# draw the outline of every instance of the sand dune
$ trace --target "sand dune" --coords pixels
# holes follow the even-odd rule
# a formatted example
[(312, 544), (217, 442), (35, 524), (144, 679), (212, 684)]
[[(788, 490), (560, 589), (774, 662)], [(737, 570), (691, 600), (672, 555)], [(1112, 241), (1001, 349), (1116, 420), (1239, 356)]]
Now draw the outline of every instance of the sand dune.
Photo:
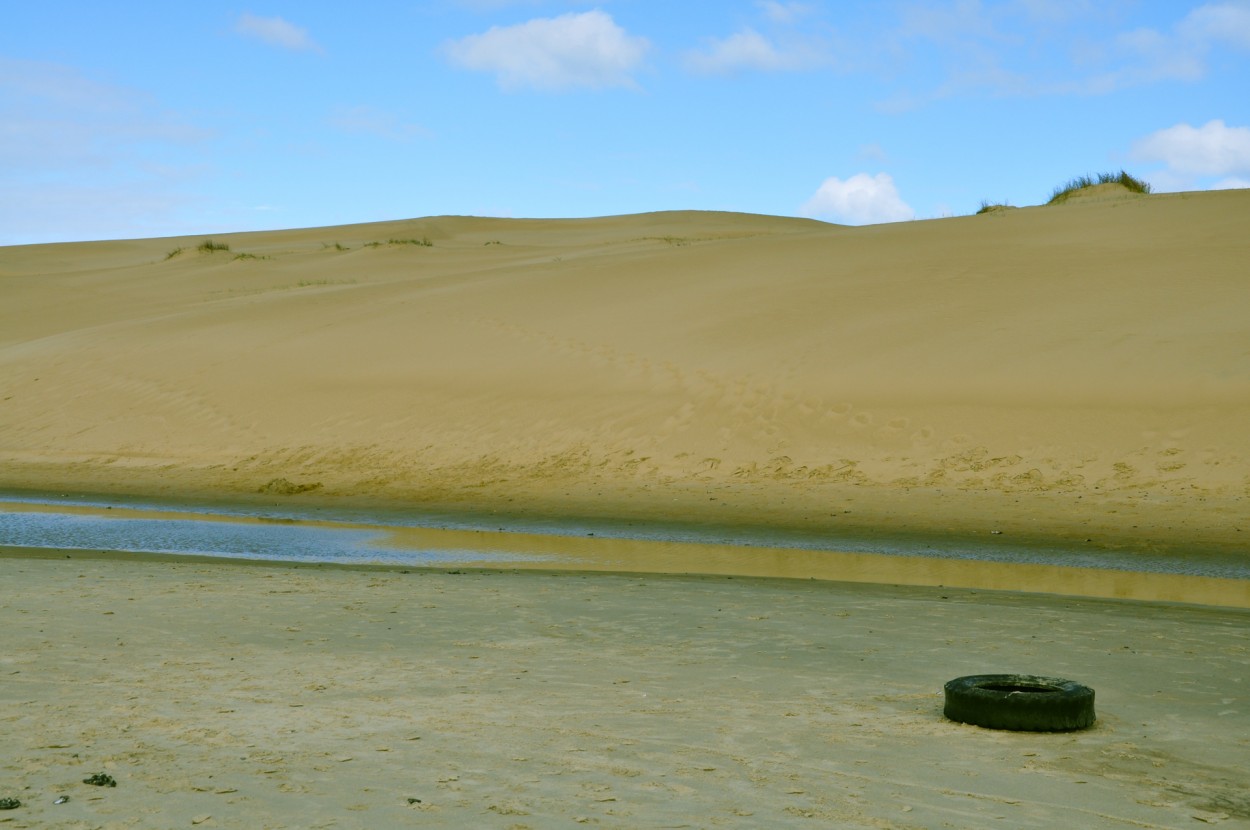
[(853, 228), (795, 219), (722, 213), (679, 212), (580, 220), (520, 220), (444, 217), (341, 227), (215, 236), (229, 251), (199, 252), (201, 237), (0, 248), (0, 487), (127, 492), (190, 498), (276, 498), (285, 479), (294, 500), (777, 526), (834, 532), (868, 528), (1046, 537), (1095, 546), (1245, 548), (1250, 529), (1244, 506), (1250, 487), (1250, 293), (1246, 289), (1250, 190), (1132, 197), (1111, 195), (971, 217)]

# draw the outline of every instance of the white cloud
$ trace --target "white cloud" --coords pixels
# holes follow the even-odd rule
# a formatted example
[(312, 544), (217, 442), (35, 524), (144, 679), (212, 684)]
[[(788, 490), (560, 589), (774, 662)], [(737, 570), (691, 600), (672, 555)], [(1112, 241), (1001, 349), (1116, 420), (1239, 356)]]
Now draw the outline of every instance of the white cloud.
[(808, 217), (833, 220), (851, 224), (870, 224), (911, 220), (915, 215), (915, 211), (902, 200), (891, 176), (885, 172), (872, 176), (866, 173), (858, 173), (845, 180), (834, 177), (826, 179), (811, 198), (800, 207), (799, 214)]
[(650, 45), (645, 38), (629, 35), (606, 12), (594, 11), (567, 14), (552, 18), (541, 18), (508, 27), (493, 27), (486, 32), (449, 42), (444, 47), (450, 61), (467, 69), (494, 73), (501, 87), (510, 90), (526, 87), (554, 90), (582, 87), (595, 89), (618, 86), (635, 87), (632, 74), (640, 65)]
[(261, 17), (245, 12), (240, 16), (235, 25), (235, 33), (257, 39), (270, 45), (294, 51), (321, 51), (321, 47), (311, 38), (305, 29), (295, 25), (280, 17)]
[(1209, 189), (1213, 190), (1236, 189), (1250, 189), (1250, 179), (1234, 177), (1231, 177), (1214, 182)]
[(1209, 176), (1223, 176), (1250, 172), (1250, 127), (1230, 127), (1217, 118), (1197, 128), (1184, 123), (1160, 130), (1136, 142), (1131, 151), (1133, 157), (1145, 161), (1163, 162), (1172, 172), (1186, 175)]

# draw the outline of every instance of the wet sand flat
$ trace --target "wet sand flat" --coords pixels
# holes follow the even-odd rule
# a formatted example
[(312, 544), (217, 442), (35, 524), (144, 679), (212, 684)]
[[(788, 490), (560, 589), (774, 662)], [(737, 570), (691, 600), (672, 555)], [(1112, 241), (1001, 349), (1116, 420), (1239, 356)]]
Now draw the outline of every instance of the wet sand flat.
[[(25, 805), (2, 816), (12, 827), (381, 827), (386, 826), (571, 827), (1179, 827), (1250, 822), (1243, 771), (1250, 766), (1250, 662), (1244, 612), (993, 592), (716, 577), (673, 577), (557, 572), (442, 572), (181, 561), (43, 551), (5, 560), (0, 626), (6, 633), (0, 661), (0, 797), (19, 797)], [(1096, 688), (1099, 720), (1092, 730), (1067, 734), (1002, 733), (949, 722), (941, 717), (941, 686), (956, 675), (1018, 671), (1068, 677)], [(91, 788), (81, 780), (102, 771), (116, 778), (117, 788)]]

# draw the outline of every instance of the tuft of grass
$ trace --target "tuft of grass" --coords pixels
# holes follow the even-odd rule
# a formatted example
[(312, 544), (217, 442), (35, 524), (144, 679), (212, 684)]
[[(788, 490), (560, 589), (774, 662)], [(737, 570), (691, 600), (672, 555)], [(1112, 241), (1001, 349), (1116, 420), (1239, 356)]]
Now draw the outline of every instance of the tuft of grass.
[(324, 286), (345, 285), (356, 284), (356, 279), (348, 279), (346, 280), (302, 280), (297, 283), (295, 287), (303, 288)]
[(1075, 178), (1054, 190), (1050, 199), (1047, 204), (1061, 203), (1078, 190), (1103, 184), (1120, 184), (1131, 192), (1143, 194), (1148, 194), (1152, 191), (1149, 183), (1135, 177), (1122, 170), (1117, 173), (1100, 173), (1095, 176), (1083, 175)]
[(164, 259), (167, 261), (178, 256), (184, 252), (184, 248), (180, 247), (176, 247), (167, 253)]
[(411, 245), (423, 247), (432, 247), (433, 243), (427, 236), (420, 239), (410, 238), (409, 239), (391, 238), (385, 242), (373, 241), (365, 243), (365, 247), (377, 248), (383, 245), (397, 246), (404, 245)]
[(245, 252), (236, 254), (231, 261), (246, 260), (267, 260), (272, 258), (264, 255), (257, 255)]
[(1012, 208), (1013, 206), (1004, 201), (996, 202), (992, 202), (984, 199), (980, 202), (980, 206), (975, 215), (979, 215), (998, 210)]
[(213, 253), (219, 251), (229, 251), (229, 245), (225, 243), (217, 243), (210, 239), (202, 242), (197, 246), (197, 250), (202, 253)]
[(680, 237), (672, 235), (666, 235), (664, 236), (654, 236), (637, 238), (630, 241), (653, 241), (662, 242), (675, 247), (682, 247), (687, 245), (694, 241), (691, 237)]

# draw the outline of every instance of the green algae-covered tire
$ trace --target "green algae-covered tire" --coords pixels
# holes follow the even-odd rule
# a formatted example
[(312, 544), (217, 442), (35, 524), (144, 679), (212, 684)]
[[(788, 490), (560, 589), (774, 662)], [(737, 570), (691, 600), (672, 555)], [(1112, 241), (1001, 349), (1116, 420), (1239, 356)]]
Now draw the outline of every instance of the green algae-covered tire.
[(1026, 675), (1002, 674), (959, 677), (946, 683), (944, 715), (952, 720), (988, 728), (1017, 731), (1069, 731), (1089, 728), (1095, 721), (1094, 690), (1069, 680)]

